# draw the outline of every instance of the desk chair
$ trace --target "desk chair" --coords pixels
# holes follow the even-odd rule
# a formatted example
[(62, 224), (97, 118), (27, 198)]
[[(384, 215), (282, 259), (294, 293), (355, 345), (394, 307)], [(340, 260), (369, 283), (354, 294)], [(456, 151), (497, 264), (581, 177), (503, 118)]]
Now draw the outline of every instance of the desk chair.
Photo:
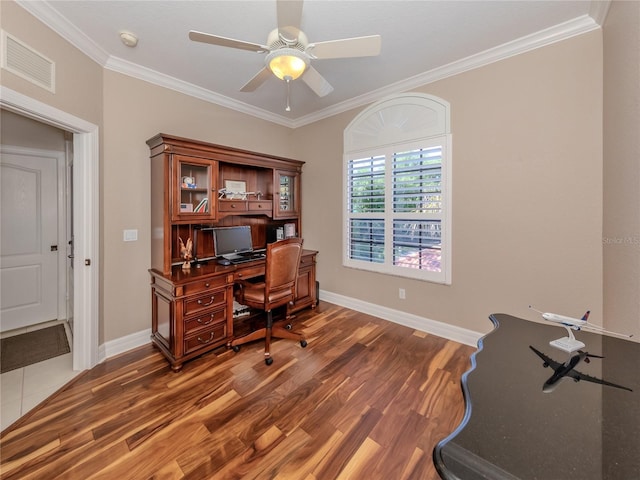
[(272, 309), (286, 305), (286, 320), (290, 318), (289, 307), (294, 301), (303, 240), (298, 238), (291, 238), (266, 245), (266, 253), (264, 282), (256, 283), (241, 280), (237, 283), (241, 285), (236, 298), (238, 302), (256, 309), (264, 310), (267, 314), (266, 326), (241, 337), (232, 340), (228, 345), (235, 351), (239, 351), (239, 345), (258, 339), (265, 338), (265, 364), (271, 365), (273, 360), (270, 354), (271, 337), (299, 340), (302, 347), (306, 347), (307, 343), (303, 335), (273, 324)]

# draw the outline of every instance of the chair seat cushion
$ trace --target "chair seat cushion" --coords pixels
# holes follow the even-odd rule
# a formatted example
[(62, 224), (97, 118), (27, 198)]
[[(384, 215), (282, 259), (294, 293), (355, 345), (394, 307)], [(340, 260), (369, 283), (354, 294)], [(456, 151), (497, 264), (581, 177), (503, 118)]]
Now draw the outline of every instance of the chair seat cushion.
[[(264, 293), (265, 293), (265, 283), (257, 283), (250, 286), (245, 286), (243, 290), (243, 296), (242, 303), (246, 304), (255, 308), (263, 308), (265, 303)], [(270, 295), (269, 302), (271, 304), (277, 304), (281, 305), (293, 300), (293, 297), (291, 289), (280, 290), (272, 291)]]

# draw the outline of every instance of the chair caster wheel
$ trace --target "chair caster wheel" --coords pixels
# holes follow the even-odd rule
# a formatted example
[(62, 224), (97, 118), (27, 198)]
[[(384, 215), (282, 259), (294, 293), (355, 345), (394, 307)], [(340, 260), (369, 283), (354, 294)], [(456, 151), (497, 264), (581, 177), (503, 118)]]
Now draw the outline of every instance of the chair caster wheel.
[(240, 346), (232, 346), (232, 350), (237, 353), (238, 352), (240, 351)]
[(307, 342), (305, 340), (301, 340), (300, 343), (301, 347), (303, 348), (307, 347)]
[(265, 360), (265, 364), (268, 366), (272, 364), (273, 363), (273, 359), (271, 357), (267, 357)]

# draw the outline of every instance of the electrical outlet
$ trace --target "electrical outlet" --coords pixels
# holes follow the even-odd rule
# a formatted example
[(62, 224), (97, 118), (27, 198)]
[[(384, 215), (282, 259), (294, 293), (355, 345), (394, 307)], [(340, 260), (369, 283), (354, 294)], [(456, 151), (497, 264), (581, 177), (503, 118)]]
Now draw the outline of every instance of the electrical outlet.
[(406, 294), (405, 289), (401, 288), (399, 288), (399, 298), (402, 299), (406, 299)]

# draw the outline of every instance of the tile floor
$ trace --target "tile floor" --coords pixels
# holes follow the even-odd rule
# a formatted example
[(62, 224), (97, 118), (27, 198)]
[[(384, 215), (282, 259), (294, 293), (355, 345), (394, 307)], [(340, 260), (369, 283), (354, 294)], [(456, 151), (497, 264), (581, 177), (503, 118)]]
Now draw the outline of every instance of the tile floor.
[[(81, 372), (74, 371), (72, 367), (72, 353), (63, 355), (18, 369), (7, 372), (0, 375), (0, 430), (3, 430), (55, 392)], [(64, 322), (70, 346), (72, 343), (67, 322), (53, 321), (26, 328), (3, 333), (3, 337), (22, 333), (39, 328), (43, 328)]]

